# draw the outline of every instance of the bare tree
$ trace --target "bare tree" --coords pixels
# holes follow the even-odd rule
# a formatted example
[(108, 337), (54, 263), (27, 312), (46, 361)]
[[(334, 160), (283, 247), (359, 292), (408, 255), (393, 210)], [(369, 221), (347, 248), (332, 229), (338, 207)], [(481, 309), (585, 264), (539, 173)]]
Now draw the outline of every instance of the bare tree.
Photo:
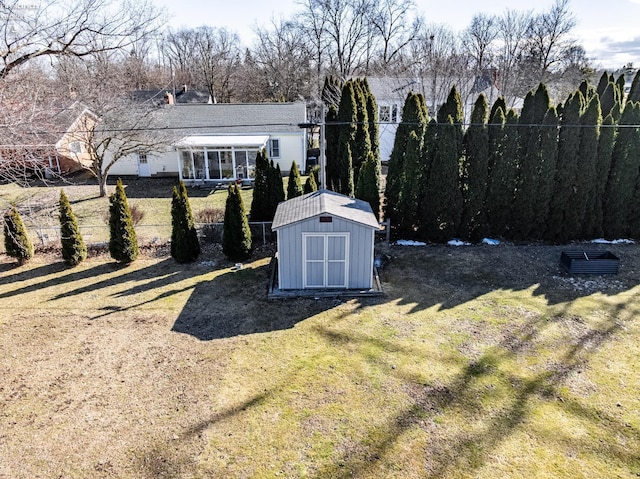
[(27, 6), (22, 5), (20, 0), (0, 1), (0, 79), (4, 79), (13, 70), (37, 58), (66, 56), (89, 57), (97, 53), (126, 49), (138, 38), (159, 28), (160, 13), (149, 1), (109, 0), (78, 0), (67, 2), (60, 0), (50, 0), (42, 2), (35, 2)]
[(532, 11), (521, 12), (514, 10), (507, 10), (498, 20), (498, 50), (496, 59), (498, 70), (498, 86), (502, 95), (510, 106), (514, 106), (518, 97), (524, 98), (524, 96), (529, 89), (528, 85), (522, 85), (519, 76), (519, 67), (522, 60), (527, 42), (527, 32), (533, 19)]
[(196, 48), (196, 40), (194, 30), (190, 29), (182, 29), (174, 32), (170, 30), (163, 36), (161, 48), (163, 56), (167, 58), (175, 81), (181, 84), (197, 86), (196, 81), (196, 63), (194, 60), (194, 52)]
[(231, 82), (232, 77), (239, 67), (241, 51), (239, 47), (240, 41), (238, 35), (224, 28), (218, 28), (203, 26), (196, 29), (196, 63), (201, 80), (206, 87), (214, 101), (229, 102), (233, 99), (233, 88)]
[(376, 3), (370, 0), (308, 0), (302, 5), (304, 9), (300, 17), (303, 29), (313, 31), (316, 35), (317, 58), (326, 58), (329, 69), (343, 79), (366, 72), (366, 67), (370, 62), (373, 54), (372, 45), (372, 31), (370, 22)]
[(498, 22), (495, 17), (481, 13), (474, 15), (470, 24), (462, 35), (462, 46), (472, 61), (472, 67), (478, 75), (481, 72), (490, 65), (493, 59), (496, 38), (498, 37)]
[(111, 62), (108, 55), (102, 55), (98, 61), (67, 62), (63, 64), (66, 70), (60, 73), (58, 78), (72, 88), (78, 101), (86, 107), (86, 113), (80, 117), (76, 126), (68, 135), (70, 141), (78, 142), (83, 146), (80, 152), (84, 157), (77, 157), (79, 165), (89, 172), (98, 180), (100, 197), (107, 196), (107, 180), (111, 168), (124, 157), (137, 154), (150, 155), (167, 147), (174, 139), (169, 132), (163, 130), (161, 120), (162, 108), (152, 102), (138, 103), (132, 101), (128, 90), (122, 88), (120, 81), (127, 67), (120, 61)]
[(414, 71), (414, 76), (420, 80), (430, 114), (435, 115), (440, 105), (444, 103), (453, 85), (457, 85), (459, 89), (468, 82), (468, 61), (465, 55), (460, 53), (458, 36), (448, 26), (439, 24), (426, 25), (421, 29), (420, 34), (411, 44), (411, 61)]
[(183, 83), (198, 87), (206, 88), (213, 99), (220, 102), (230, 102), (233, 97), (233, 75), (238, 71), (240, 64), (241, 52), (238, 35), (224, 28), (218, 28), (207, 26), (202, 26), (195, 29), (183, 29), (176, 32), (169, 32), (165, 39), (164, 51), (177, 71), (178, 80)]
[(293, 101), (310, 96), (314, 92), (312, 64), (313, 55), (303, 31), (292, 22), (281, 19), (277, 22), (274, 18), (271, 23), (271, 28), (267, 30), (262, 28), (256, 29), (257, 39), (252, 54), (253, 66), (263, 80), (263, 84), (266, 89), (264, 98), (277, 101)]
[(535, 67), (537, 76), (536, 80), (541, 82), (545, 80), (547, 74), (552, 67), (561, 62), (567, 52), (576, 45), (570, 35), (576, 23), (575, 18), (569, 8), (569, 0), (557, 0), (548, 11), (535, 16), (528, 29), (528, 43), (529, 57)]
[(375, 8), (370, 19), (372, 27), (376, 33), (380, 44), (377, 52), (378, 62), (383, 72), (388, 72), (392, 66), (396, 65), (402, 60), (403, 52), (418, 35), (423, 22), (421, 17), (415, 16), (415, 4), (413, 0), (381, 0)]

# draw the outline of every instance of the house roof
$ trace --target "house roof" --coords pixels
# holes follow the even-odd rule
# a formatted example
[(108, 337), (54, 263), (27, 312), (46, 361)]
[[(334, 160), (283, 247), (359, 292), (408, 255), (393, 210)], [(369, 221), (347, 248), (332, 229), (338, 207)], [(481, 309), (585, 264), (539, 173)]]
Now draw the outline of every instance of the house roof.
[(188, 148), (209, 147), (256, 147), (260, 148), (265, 147), (269, 137), (266, 135), (224, 135), (212, 136), (208, 135), (198, 136), (186, 136), (173, 145), (175, 146)]
[[(183, 87), (176, 91), (174, 102), (177, 104), (202, 104), (211, 103), (211, 97), (207, 91), (199, 90), (190, 90)], [(166, 95), (169, 94), (173, 95), (172, 91), (165, 89), (159, 90), (137, 90), (132, 92), (131, 95), (132, 100), (136, 102), (149, 102), (153, 104), (160, 105), (166, 103)]]
[(403, 104), (409, 92), (414, 91), (421, 91), (422, 87), (418, 79), (407, 77), (366, 77), (371, 91), (378, 103), (385, 103), (390, 102)]
[(177, 133), (187, 135), (205, 135), (268, 134), (276, 132), (286, 132), (297, 133), (304, 132), (297, 125), (306, 121), (306, 105), (301, 102), (291, 103), (223, 104), (185, 104), (167, 105), (162, 108), (161, 115), (161, 120), (167, 128), (174, 129)]
[(301, 221), (321, 215), (328, 214), (378, 229), (379, 224), (368, 202), (323, 189), (318, 191), (301, 196), (280, 203), (277, 208), (272, 225), (273, 230)]
[(73, 101), (72, 103), (60, 104), (54, 104), (45, 112), (40, 112), (36, 120), (22, 122), (18, 121), (16, 125), (9, 125), (7, 129), (9, 133), (6, 138), (3, 134), (3, 140), (10, 138), (13, 143), (1, 145), (4, 147), (51, 148), (56, 147), (58, 143), (74, 126), (84, 115), (95, 116), (85, 105), (78, 101)]

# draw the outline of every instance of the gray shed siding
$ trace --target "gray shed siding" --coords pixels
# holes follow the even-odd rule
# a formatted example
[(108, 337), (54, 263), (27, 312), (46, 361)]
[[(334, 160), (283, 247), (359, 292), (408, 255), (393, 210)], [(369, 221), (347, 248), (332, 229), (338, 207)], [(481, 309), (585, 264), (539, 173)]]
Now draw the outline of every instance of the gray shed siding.
[(321, 223), (317, 216), (282, 227), (277, 231), (278, 239), (278, 273), (280, 289), (304, 289), (303, 270), (304, 266), (303, 249), (304, 233), (348, 233), (349, 237), (348, 256), (348, 276), (347, 289), (367, 289), (373, 287), (373, 264), (374, 230), (370, 227), (332, 215), (332, 223)]

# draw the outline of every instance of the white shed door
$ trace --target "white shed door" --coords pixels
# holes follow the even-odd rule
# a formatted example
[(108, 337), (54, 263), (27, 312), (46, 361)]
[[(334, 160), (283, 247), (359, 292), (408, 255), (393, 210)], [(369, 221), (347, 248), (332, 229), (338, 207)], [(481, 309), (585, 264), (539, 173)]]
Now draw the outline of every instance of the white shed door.
[(303, 288), (347, 288), (348, 284), (348, 233), (337, 233), (326, 234), (310, 233), (303, 235)]

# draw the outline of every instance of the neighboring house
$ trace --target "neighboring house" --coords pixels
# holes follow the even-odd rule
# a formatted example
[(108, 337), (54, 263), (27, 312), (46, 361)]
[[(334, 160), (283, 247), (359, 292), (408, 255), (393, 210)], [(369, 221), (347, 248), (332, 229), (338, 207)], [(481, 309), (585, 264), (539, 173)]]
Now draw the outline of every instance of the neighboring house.
[(85, 106), (77, 101), (65, 107), (53, 108), (50, 115), (43, 116), (35, 121), (8, 128), (3, 143), (0, 147), (0, 161), (26, 165), (28, 168), (37, 169), (45, 168), (59, 174), (74, 172), (90, 165), (89, 149), (87, 143), (86, 127), (98, 121), (96, 116)]
[(256, 104), (177, 104), (163, 106), (160, 115), (161, 126), (173, 139), (171, 147), (154, 153), (129, 156), (118, 161), (110, 170), (110, 175), (135, 175), (143, 177), (176, 176), (187, 183), (229, 181), (255, 178), (255, 157), (262, 148), (266, 148), (269, 158), (279, 165), (283, 174), (288, 174), (294, 160), (301, 169), (305, 168), (306, 131), (297, 125), (306, 121), (306, 107), (304, 103), (260, 103)]
[(370, 206), (367, 202), (327, 190), (320, 190), (278, 204), (272, 226), (272, 230), (277, 232), (278, 277), (278, 288), (282, 290), (329, 289), (362, 289), (367, 290), (373, 288), (374, 246), (374, 232), (379, 229), (379, 224)]
[[(407, 95), (411, 92), (415, 92), (424, 94), (430, 118), (435, 117), (438, 109), (446, 99), (451, 88), (447, 86), (445, 90), (443, 84), (433, 92), (433, 85), (426, 85), (421, 80), (404, 77), (367, 77), (370, 89), (376, 100), (378, 107), (380, 153), (381, 161), (385, 162), (389, 160), (392, 152), (398, 125), (402, 120), (402, 112)], [(487, 69), (481, 74), (467, 80), (461, 85), (456, 85), (462, 99), (465, 118), (468, 122), (476, 100), (481, 93), (485, 95), (490, 107), (501, 94), (497, 82), (497, 72), (492, 69)], [(516, 98), (511, 106), (519, 112), (522, 107), (523, 99)], [(438, 99), (438, 92), (443, 97)]]
[(133, 101), (140, 103), (147, 102), (158, 105), (167, 104), (171, 105), (176, 104), (209, 104), (213, 103), (211, 96), (207, 91), (199, 90), (190, 90), (187, 85), (183, 85), (178, 89), (169, 90), (165, 89), (157, 90), (139, 90), (132, 92), (131, 96)]
[(67, 110), (61, 117), (65, 117), (70, 124), (66, 131), (58, 140), (55, 145), (56, 151), (60, 157), (69, 160), (67, 166), (62, 172), (71, 172), (86, 168), (90, 168), (92, 164), (92, 160), (88, 143), (91, 136), (89, 132), (94, 129), (99, 120), (97, 116), (87, 108), (79, 103), (75, 103), (72, 108)]

